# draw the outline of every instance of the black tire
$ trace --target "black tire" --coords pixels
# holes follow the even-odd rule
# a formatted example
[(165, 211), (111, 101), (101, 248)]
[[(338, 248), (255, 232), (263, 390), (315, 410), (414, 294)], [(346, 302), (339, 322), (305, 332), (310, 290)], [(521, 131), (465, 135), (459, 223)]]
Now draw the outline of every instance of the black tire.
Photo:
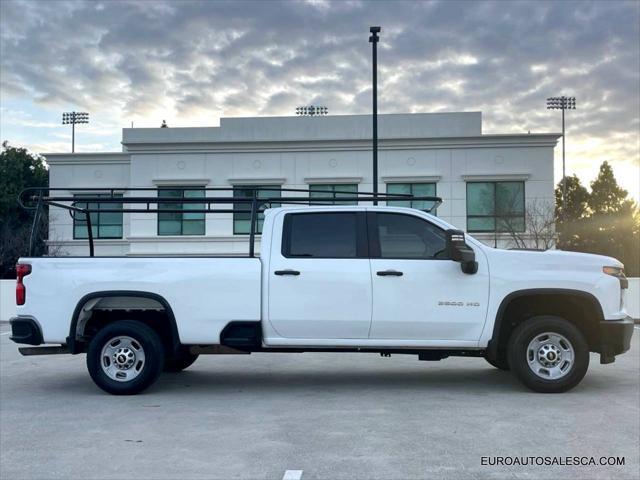
[[(588, 345), (582, 333), (571, 323), (559, 317), (551, 316), (539, 316), (527, 320), (518, 326), (511, 336), (508, 347), (508, 358), (511, 369), (517, 378), (526, 386), (534, 391), (544, 393), (559, 393), (567, 391), (576, 386), (586, 374), (589, 364), (589, 350)], [(558, 362), (559, 366), (566, 365), (567, 370), (559, 378), (542, 378), (552, 370), (545, 368), (538, 368), (540, 374), (536, 374), (528, 362), (528, 346), (537, 337), (546, 333), (558, 334), (564, 338), (560, 343), (560, 354), (568, 347), (573, 348), (573, 363)], [(530, 360), (539, 358), (536, 353), (532, 350)], [(553, 358), (557, 361), (557, 353)], [(566, 356), (569, 350), (565, 350)]]
[(190, 366), (198, 359), (199, 355), (190, 353), (188, 347), (182, 347), (177, 355), (168, 357), (165, 359), (164, 370), (166, 372), (173, 372), (173, 373), (182, 371)]
[[(164, 364), (164, 347), (158, 334), (150, 327), (140, 322), (131, 320), (121, 320), (110, 324), (100, 330), (91, 341), (89, 345), (86, 358), (88, 371), (96, 385), (106, 392), (116, 395), (130, 395), (139, 393), (153, 384), (162, 372)], [(129, 352), (133, 355), (132, 366), (124, 371), (119, 371), (115, 368), (117, 360), (115, 358), (116, 354), (102, 356), (103, 349), (109, 348), (114, 349), (125, 343), (109, 343), (118, 337), (127, 337), (132, 338), (130, 351), (120, 358), (126, 359)], [(136, 376), (130, 380), (115, 380), (106, 373), (111, 365), (115, 375), (126, 375), (130, 373)], [(113, 355), (113, 365), (106, 363), (111, 361)], [(140, 359), (143, 353), (144, 360)]]
[(505, 357), (496, 359), (492, 359), (488, 357), (484, 357), (487, 362), (494, 367), (501, 370), (505, 371), (509, 371), (510, 369), (507, 358)]

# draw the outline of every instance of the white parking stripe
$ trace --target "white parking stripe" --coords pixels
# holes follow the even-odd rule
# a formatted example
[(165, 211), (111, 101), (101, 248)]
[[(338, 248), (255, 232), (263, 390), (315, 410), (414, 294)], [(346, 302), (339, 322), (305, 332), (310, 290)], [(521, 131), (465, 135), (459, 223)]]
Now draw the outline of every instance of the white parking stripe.
[(300, 480), (302, 477), (303, 470), (286, 470), (282, 480)]
[(12, 332), (4, 332), (6, 333), (1, 333), (0, 336), (2, 336), (10, 334)]

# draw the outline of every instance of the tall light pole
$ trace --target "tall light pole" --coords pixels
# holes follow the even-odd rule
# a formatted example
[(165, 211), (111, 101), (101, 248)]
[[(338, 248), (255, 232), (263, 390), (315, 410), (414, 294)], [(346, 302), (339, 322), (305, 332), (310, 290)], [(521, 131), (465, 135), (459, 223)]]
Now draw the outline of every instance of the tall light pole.
[(86, 112), (66, 112), (62, 114), (62, 125), (68, 124), (72, 124), (72, 153), (76, 152), (75, 151), (75, 124), (89, 124), (89, 114)]
[(368, 42), (372, 43), (372, 82), (373, 86), (372, 93), (373, 115), (373, 187), (374, 199), (373, 204), (378, 205), (377, 197), (378, 189), (378, 142), (377, 119), (377, 44), (379, 40), (378, 34), (381, 30), (381, 26), (371, 26), (370, 31), (371, 35)]
[(558, 110), (558, 109), (562, 111), (562, 218), (564, 221), (566, 214), (566, 204), (567, 200), (566, 189), (566, 173), (565, 150), (565, 110), (570, 109), (576, 109), (576, 104), (575, 97), (568, 97), (562, 96), (560, 97), (551, 97), (547, 98), (547, 109)]

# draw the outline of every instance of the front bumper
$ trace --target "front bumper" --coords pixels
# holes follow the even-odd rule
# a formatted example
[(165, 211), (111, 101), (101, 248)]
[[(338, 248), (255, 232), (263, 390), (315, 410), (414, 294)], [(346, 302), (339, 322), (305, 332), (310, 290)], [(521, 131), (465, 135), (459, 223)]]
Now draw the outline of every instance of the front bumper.
[(622, 320), (605, 320), (599, 322), (598, 350), (601, 355), (601, 363), (611, 363), (615, 360), (615, 356), (625, 352), (630, 349), (631, 340), (634, 328), (634, 321), (630, 316)]
[(27, 316), (20, 316), (10, 319), (10, 323), (12, 332), (11, 336), (9, 337), (13, 342), (21, 344), (40, 345), (43, 343), (43, 338), (41, 329), (35, 318)]

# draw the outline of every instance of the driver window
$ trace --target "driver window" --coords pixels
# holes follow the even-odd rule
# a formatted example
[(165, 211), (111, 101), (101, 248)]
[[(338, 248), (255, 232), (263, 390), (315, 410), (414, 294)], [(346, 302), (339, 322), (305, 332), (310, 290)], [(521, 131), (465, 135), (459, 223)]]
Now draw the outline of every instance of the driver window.
[(380, 258), (394, 259), (433, 259), (444, 258), (445, 245), (446, 241), (444, 231), (436, 226), (420, 218), (408, 215), (387, 213), (377, 213), (377, 224), (380, 247)]

